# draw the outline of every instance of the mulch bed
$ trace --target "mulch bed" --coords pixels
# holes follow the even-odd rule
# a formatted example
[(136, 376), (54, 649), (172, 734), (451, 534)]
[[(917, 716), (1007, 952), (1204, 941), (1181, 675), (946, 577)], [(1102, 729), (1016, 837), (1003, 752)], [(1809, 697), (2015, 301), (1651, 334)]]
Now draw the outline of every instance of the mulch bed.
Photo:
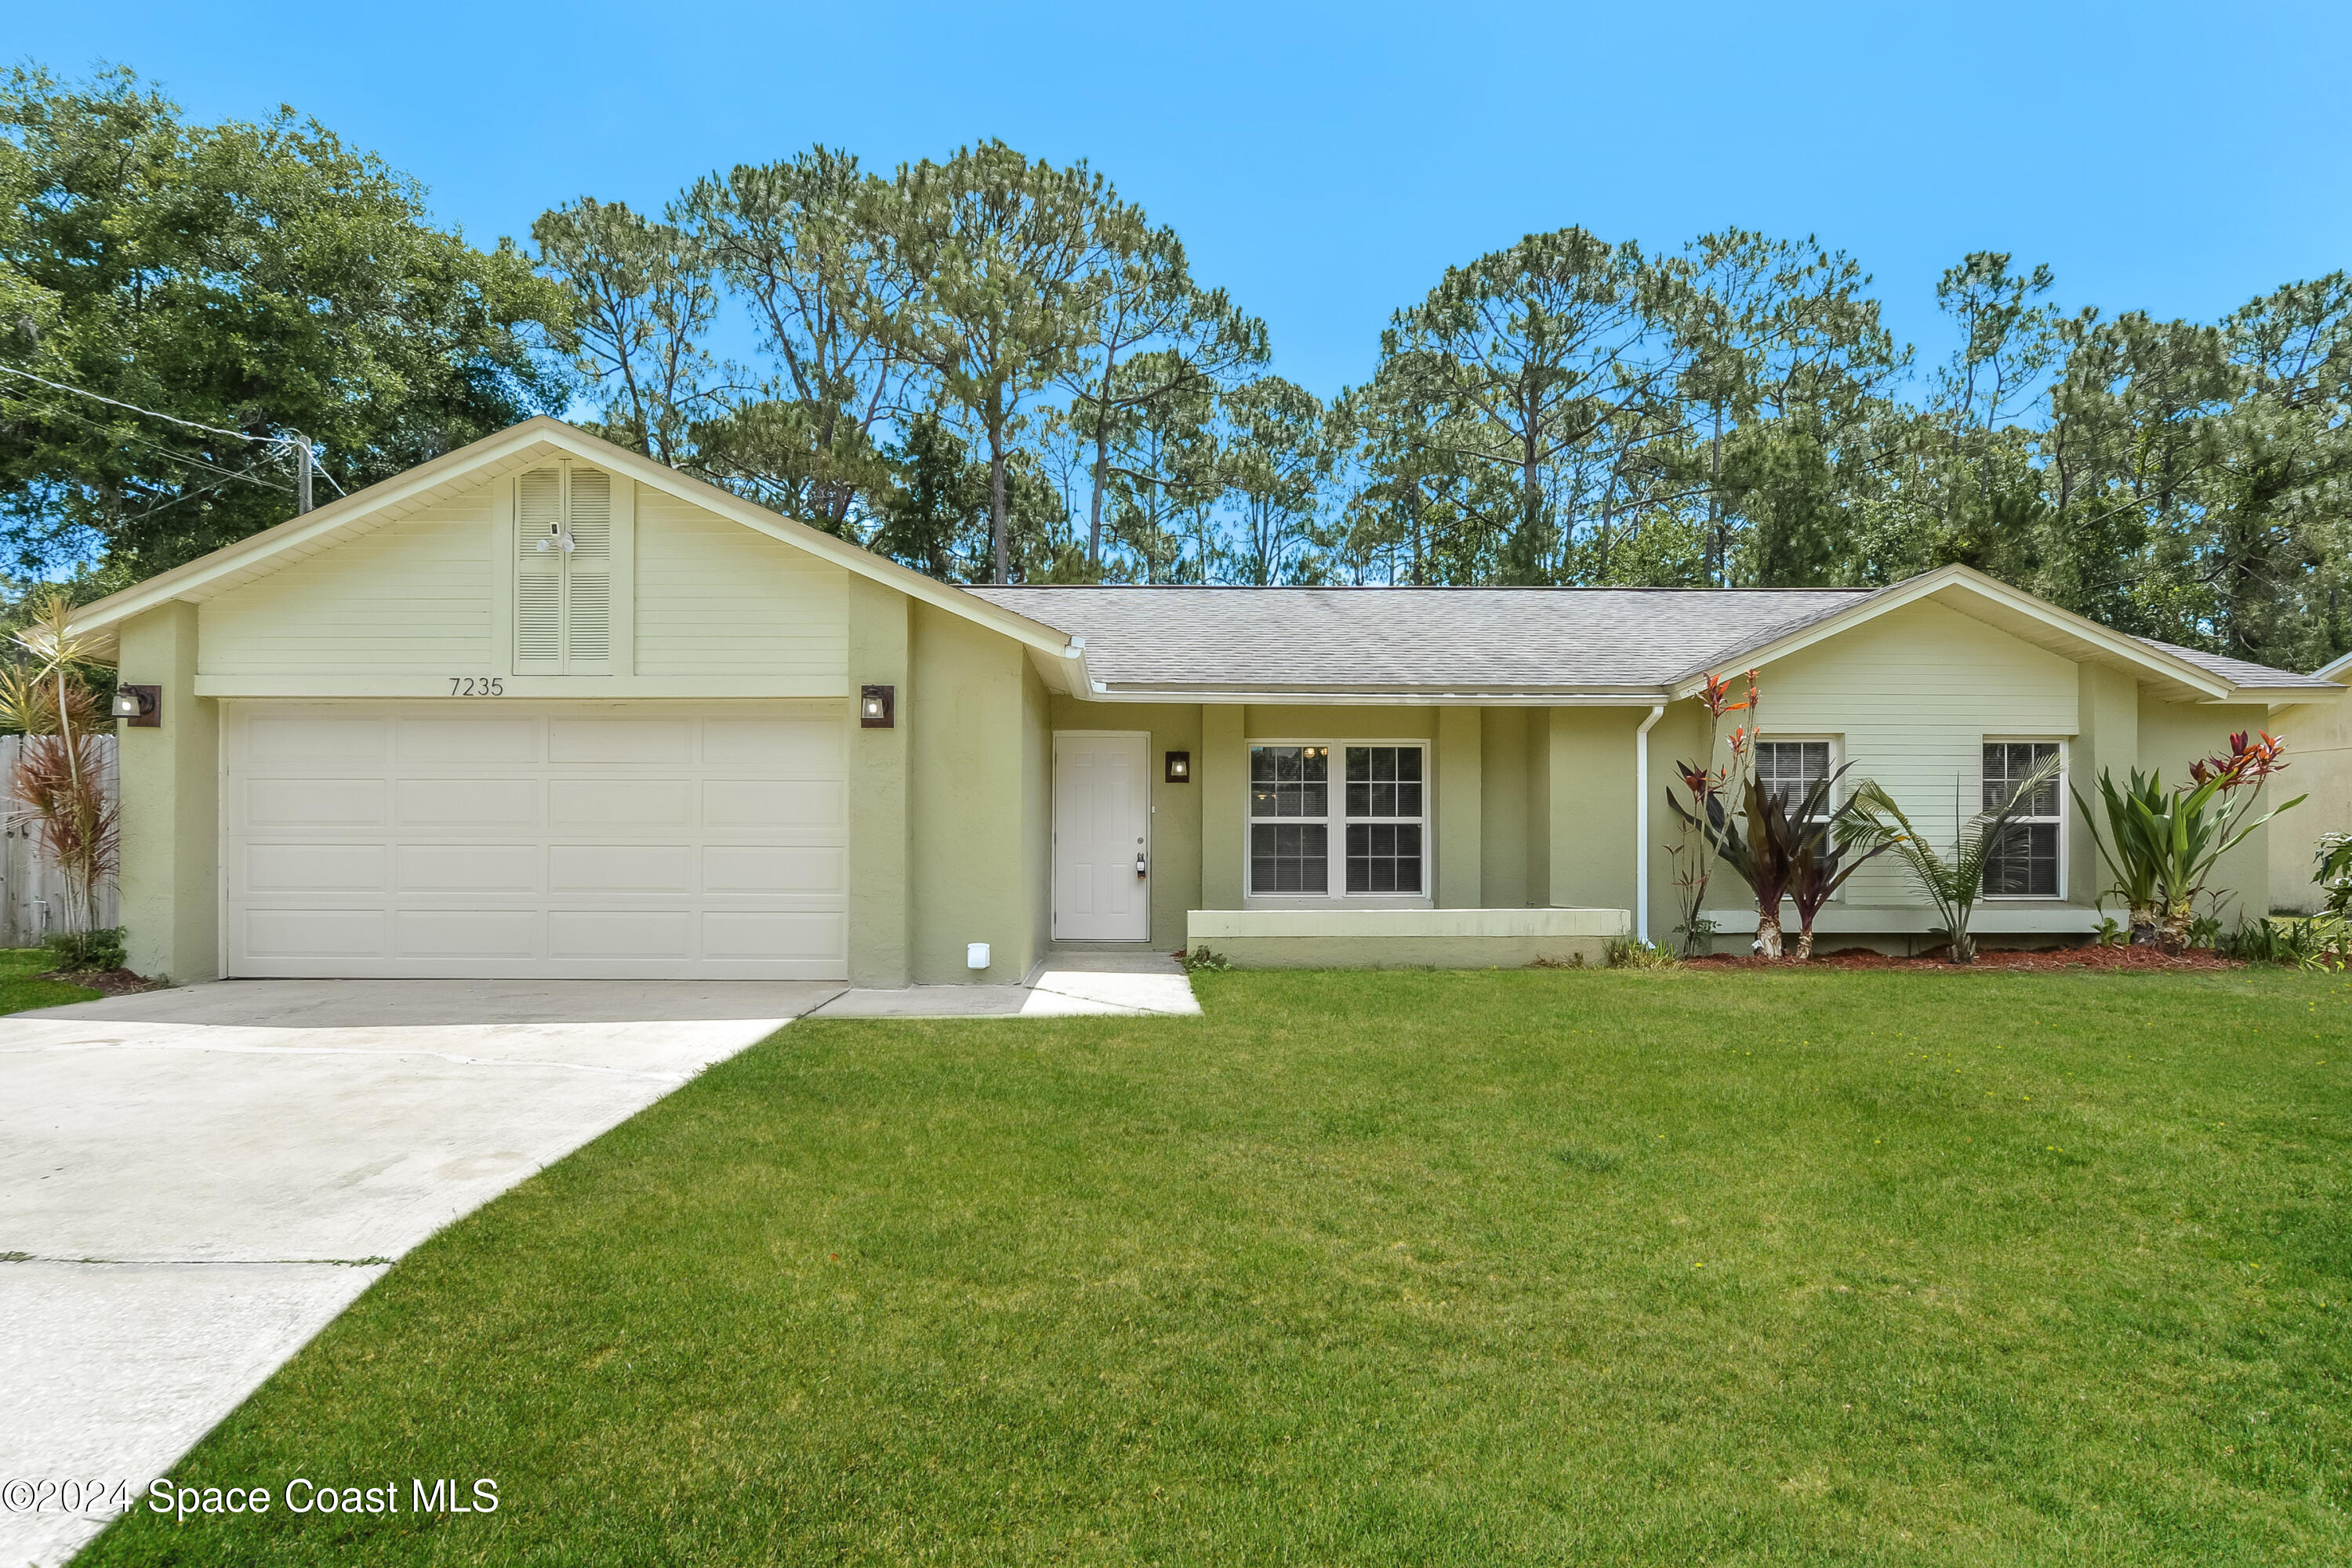
[(2120, 971), (2231, 970), (2243, 967), (2242, 962), (2222, 958), (2210, 949), (2168, 954), (2152, 946), (2111, 947), (2088, 945), (2048, 950), (1995, 950), (1979, 947), (1973, 965), (1953, 965), (1946, 960), (1942, 947), (1916, 957), (1898, 957), (1859, 947), (1818, 952), (1805, 965), (1790, 957), (1776, 962), (1751, 955), (1716, 954), (1685, 961), (1685, 967), (1738, 969), (1808, 967), (1964, 971), (2041, 971), (2079, 969)]
[(42, 980), (59, 982), (98, 991), (108, 996), (129, 994), (162, 988), (163, 982), (140, 975), (127, 969), (100, 970), (60, 970), (43, 973), (36, 977)]

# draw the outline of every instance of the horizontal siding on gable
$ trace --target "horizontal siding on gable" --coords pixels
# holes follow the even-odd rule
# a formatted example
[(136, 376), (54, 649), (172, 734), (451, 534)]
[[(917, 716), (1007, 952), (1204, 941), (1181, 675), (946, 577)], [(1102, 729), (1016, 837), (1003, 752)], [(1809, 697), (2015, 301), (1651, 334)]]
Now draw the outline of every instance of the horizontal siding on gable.
[(847, 574), (844, 569), (698, 507), (640, 486), (635, 526), (635, 664), (638, 675), (769, 675), (847, 679)]
[[(1982, 742), (1986, 736), (2074, 737), (2078, 731), (2079, 670), (2074, 662), (1938, 604), (1925, 602), (1898, 609), (1764, 668), (1760, 675), (1762, 733), (1767, 737), (1816, 734), (1842, 736), (1848, 785), (1869, 777), (1888, 790), (1940, 854), (1947, 850), (1954, 832), (1956, 793), (1961, 819), (1979, 809)], [(1843, 892), (1851, 904), (1912, 904), (1919, 896), (1895, 857), (1888, 854), (1859, 871)], [(2087, 899), (2089, 889), (2069, 886), (2069, 899)]]
[(490, 667), (493, 614), (489, 544), (492, 491), (487, 484), (289, 565), (199, 606), (199, 672), (207, 675), (270, 675), (308, 673), (483, 673)]

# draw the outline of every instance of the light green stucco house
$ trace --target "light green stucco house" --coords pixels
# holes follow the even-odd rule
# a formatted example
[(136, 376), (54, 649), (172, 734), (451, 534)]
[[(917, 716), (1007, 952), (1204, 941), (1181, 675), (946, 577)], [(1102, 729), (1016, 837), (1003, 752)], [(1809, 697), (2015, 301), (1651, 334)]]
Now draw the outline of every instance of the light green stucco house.
[[(1873, 592), (950, 587), (549, 419), (536, 419), (87, 607), (79, 625), (116, 642), (122, 683), (156, 689), (153, 714), (121, 730), (122, 911), (134, 967), (168, 975), (835, 978), (872, 985), (1019, 979), (1055, 942), (1214, 948), (1244, 963), (1517, 963), (1598, 953), (1618, 933), (1664, 935), (1674, 921), (1663, 786), (1705, 735), (1695, 691), (1708, 670), (1760, 670), (1767, 765), (1785, 780), (1849, 762), (1934, 825), (1980, 797), (1986, 775), (2059, 747), (2072, 778), (2155, 763), (2171, 773), (2291, 704), (2337, 715), (2344, 686), (2122, 637), (1960, 567)], [(2100, 872), (2063, 794), (1979, 919), (1991, 941), (2075, 938), (2094, 928)], [(1919, 942), (1930, 921), (1891, 865), (1871, 866), (1820, 921), (1828, 942)], [(2268, 904), (2273, 846), (2259, 835), (2224, 869), (2246, 910)], [(1715, 916), (1728, 933), (1755, 923), (1727, 874)]]

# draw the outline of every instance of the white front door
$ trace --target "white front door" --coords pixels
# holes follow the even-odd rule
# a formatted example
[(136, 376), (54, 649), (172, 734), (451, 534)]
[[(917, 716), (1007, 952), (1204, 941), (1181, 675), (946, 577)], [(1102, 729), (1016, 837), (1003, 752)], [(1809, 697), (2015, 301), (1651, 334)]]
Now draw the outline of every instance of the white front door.
[(1058, 940), (1147, 941), (1150, 935), (1147, 733), (1068, 731), (1055, 733), (1055, 861), (1053, 934)]

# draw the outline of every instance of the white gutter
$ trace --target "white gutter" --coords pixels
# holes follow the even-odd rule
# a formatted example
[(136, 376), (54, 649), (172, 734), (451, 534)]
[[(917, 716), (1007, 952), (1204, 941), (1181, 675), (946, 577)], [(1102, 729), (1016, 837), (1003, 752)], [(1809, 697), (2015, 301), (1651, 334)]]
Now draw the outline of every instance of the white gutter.
[(1649, 894), (1650, 874), (1649, 848), (1648, 742), (1650, 731), (1664, 713), (1664, 704), (1654, 705), (1636, 731), (1636, 899), (1635, 925), (1637, 941), (1649, 942)]

